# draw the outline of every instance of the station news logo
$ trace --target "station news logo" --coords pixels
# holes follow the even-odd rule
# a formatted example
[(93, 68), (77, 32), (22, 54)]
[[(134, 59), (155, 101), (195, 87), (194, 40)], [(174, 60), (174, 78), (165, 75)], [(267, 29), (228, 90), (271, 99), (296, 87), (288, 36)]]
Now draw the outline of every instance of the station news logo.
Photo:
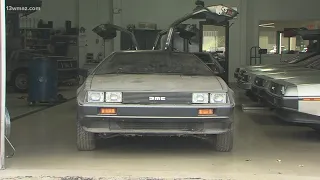
[(30, 7), (16, 6), (6, 6), (6, 10), (9, 11), (37, 11), (41, 10), (41, 7)]

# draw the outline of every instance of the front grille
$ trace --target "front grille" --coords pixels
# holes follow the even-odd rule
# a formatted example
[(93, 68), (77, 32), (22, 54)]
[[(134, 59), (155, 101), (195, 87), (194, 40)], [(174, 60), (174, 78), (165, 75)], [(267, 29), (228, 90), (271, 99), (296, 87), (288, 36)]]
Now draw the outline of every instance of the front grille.
[(265, 80), (261, 78), (257, 77), (256, 77), (254, 81), (254, 83), (256, 86), (263, 87), (264, 83)]
[(117, 126), (121, 129), (132, 130), (143, 130), (147, 129), (156, 130), (172, 130), (191, 131), (202, 131), (204, 128), (204, 123), (198, 122), (144, 122), (124, 121), (118, 121), (116, 122)]
[(192, 104), (192, 93), (180, 92), (123, 92), (123, 104)]

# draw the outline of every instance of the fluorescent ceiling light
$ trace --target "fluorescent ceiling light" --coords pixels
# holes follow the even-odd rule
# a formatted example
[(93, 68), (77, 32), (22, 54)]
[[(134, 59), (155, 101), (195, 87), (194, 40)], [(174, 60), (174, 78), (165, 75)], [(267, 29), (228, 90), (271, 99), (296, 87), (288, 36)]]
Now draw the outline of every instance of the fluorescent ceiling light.
[(259, 25), (259, 27), (270, 28), (275, 28), (275, 26), (265, 25)]
[(259, 26), (270, 26), (276, 24), (274, 23), (268, 23), (264, 24), (260, 24)]

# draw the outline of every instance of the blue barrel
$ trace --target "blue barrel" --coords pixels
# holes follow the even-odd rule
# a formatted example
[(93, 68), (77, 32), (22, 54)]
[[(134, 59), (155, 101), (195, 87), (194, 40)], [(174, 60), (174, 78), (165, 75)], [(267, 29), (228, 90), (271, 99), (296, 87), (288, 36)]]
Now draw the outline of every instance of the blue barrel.
[(35, 57), (29, 62), (28, 89), (28, 99), (29, 103), (43, 102), (47, 102), (51, 103), (57, 101), (58, 89), (58, 67), (57, 60), (53, 58), (43, 57)]

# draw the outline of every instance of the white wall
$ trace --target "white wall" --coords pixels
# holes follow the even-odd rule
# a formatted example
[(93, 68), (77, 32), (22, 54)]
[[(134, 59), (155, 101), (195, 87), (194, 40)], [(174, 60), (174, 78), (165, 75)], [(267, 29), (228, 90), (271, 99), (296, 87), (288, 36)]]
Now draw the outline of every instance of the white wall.
[(42, 19), (45, 21), (53, 21), (54, 28), (56, 29), (65, 27), (65, 21), (68, 20), (72, 22), (72, 27), (77, 27), (77, 8), (76, 3), (77, 5), (77, 0), (42, 0), (42, 5), (41, 10), (34, 13), (28, 16), (29, 17), (31, 18)]

